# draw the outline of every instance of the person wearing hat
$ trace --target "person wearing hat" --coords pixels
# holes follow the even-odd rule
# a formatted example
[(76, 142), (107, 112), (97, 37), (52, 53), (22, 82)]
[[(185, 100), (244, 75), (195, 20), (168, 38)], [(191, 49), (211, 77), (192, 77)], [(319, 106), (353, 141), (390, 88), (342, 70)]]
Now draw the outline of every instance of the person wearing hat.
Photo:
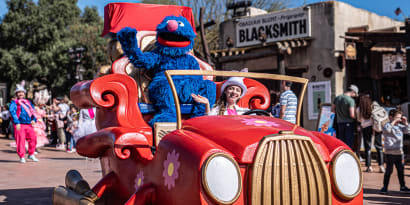
[(25, 99), (26, 91), (24, 88), (24, 83), (18, 84), (15, 91), (16, 99), (12, 101), (9, 106), (9, 110), (12, 117), (12, 121), (15, 129), (16, 150), (18, 155), (20, 159), (20, 163), (25, 163), (25, 151), (26, 153), (25, 144), (27, 138), (28, 144), (28, 150), (29, 156), (27, 158), (35, 162), (40, 161), (34, 156), (37, 141), (35, 132), (32, 126), (36, 123), (36, 119), (34, 115), (35, 111), (34, 106), (29, 100)]
[(221, 91), (222, 95), (215, 105), (211, 110), (209, 102), (207, 98), (199, 95), (191, 94), (194, 100), (199, 103), (205, 104), (206, 106), (205, 115), (240, 115), (244, 113), (250, 109), (246, 108), (238, 107), (237, 102), (247, 93), (247, 88), (243, 81), (243, 77), (230, 77), (221, 87)]
[(338, 129), (337, 132), (337, 137), (347, 144), (351, 148), (353, 149), (354, 135), (354, 128), (355, 130), (354, 121), (356, 117), (355, 114), (355, 102), (354, 97), (358, 96), (359, 90), (357, 86), (352, 84), (348, 88), (343, 94), (336, 97), (333, 102), (332, 106), (332, 110), (336, 115)]

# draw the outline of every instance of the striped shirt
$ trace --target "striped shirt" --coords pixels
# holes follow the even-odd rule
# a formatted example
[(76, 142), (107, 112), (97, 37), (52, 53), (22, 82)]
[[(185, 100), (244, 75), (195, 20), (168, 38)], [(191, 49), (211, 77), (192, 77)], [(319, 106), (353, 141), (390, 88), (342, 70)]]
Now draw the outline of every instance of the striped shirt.
[(286, 104), (286, 108), (284, 114), (283, 119), (287, 121), (295, 124), (296, 122), (296, 118), (297, 104), (298, 104), (297, 100), (297, 96), (289, 89), (281, 94), (280, 97), (279, 101), (281, 106)]

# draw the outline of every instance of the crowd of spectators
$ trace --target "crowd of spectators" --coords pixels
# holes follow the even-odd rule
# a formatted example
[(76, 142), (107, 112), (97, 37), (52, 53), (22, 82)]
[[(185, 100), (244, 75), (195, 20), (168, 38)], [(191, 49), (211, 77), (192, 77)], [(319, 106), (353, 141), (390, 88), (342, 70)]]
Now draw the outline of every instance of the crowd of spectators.
[[(80, 131), (77, 127), (81, 126), (81, 122), (86, 123), (89, 128), (91, 124), (91, 130), (96, 131), (94, 121), (94, 109), (86, 109), (82, 110), (73, 105), (69, 99), (65, 96), (53, 97), (50, 101), (49, 97), (39, 94), (28, 101), (33, 102), (34, 107), (33, 112), (33, 119), (35, 119), (35, 123), (31, 124), (36, 136), (36, 154), (40, 153), (37, 148), (44, 146), (49, 146), (56, 147), (56, 149), (66, 151), (70, 153), (76, 151), (75, 146), (75, 138), (79, 138), (84, 131)], [(10, 103), (15, 101), (16, 97), (14, 95), (8, 103), (0, 108), (0, 113), (1, 133), (7, 138), (13, 140), (15, 139), (16, 127), (13, 123), (13, 118), (9, 110)], [(9, 144), (13, 147), (17, 146), (14, 141)], [(86, 116), (79, 116), (83, 112), (87, 112)]]

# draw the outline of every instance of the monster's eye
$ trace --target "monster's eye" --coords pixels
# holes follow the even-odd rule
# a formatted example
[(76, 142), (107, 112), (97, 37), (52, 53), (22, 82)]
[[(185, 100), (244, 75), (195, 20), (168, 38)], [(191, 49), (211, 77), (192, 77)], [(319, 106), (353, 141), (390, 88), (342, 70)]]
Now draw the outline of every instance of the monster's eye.
[(182, 22), (178, 21), (178, 25), (182, 27), (184, 26), (184, 23)]

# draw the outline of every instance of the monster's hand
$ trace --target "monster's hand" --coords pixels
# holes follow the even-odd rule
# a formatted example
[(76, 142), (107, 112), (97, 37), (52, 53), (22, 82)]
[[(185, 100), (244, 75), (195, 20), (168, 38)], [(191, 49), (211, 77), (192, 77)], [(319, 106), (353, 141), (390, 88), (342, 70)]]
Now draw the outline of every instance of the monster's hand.
[(117, 38), (119, 42), (120, 42), (123, 49), (126, 53), (138, 47), (137, 38), (136, 39), (137, 30), (133, 28), (127, 27), (126, 27), (122, 29), (117, 33)]

